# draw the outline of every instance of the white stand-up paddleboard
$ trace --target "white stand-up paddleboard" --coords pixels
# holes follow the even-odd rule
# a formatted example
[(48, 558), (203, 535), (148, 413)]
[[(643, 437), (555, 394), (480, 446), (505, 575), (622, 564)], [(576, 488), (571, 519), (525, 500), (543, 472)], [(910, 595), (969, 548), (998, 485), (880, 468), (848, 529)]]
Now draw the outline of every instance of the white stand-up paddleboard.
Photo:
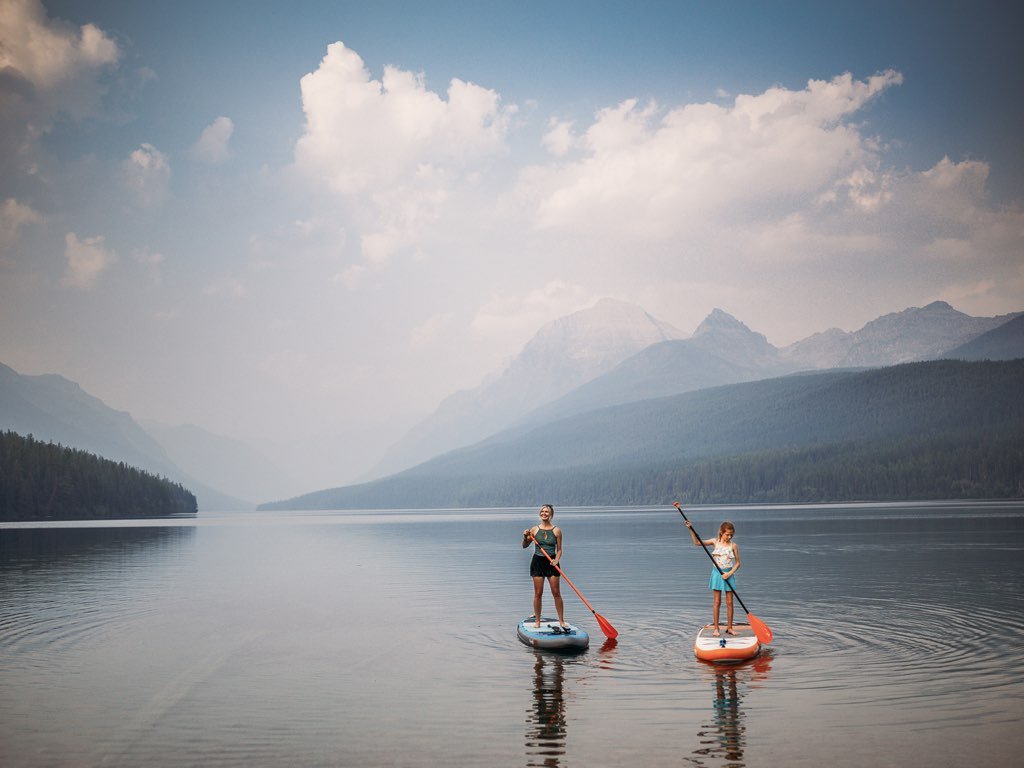
[(534, 648), (549, 650), (574, 651), (580, 651), (586, 649), (589, 644), (589, 636), (585, 630), (569, 623), (565, 628), (560, 627), (558, 620), (542, 617), (538, 628), (534, 617), (528, 617), (519, 622), (517, 629), (517, 637), (525, 644)]
[(734, 635), (727, 634), (723, 625), (720, 631), (720, 636), (714, 637), (714, 625), (706, 625), (698, 631), (694, 644), (694, 651), (697, 658), (707, 661), (716, 662), (738, 662), (755, 657), (760, 652), (760, 643), (749, 624), (738, 624), (733, 626)]

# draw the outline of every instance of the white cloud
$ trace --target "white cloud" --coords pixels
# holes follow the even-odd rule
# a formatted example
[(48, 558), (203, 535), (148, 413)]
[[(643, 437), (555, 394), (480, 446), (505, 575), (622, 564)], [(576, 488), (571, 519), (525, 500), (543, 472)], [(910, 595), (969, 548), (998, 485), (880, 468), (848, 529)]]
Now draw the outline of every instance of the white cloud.
[(75, 232), (65, 235), (65, 256), (67, 266), (63, 280), (64, 285), (83, 290), (92, 289), (100, 275), (116, 261), (116, 253), (105, 246), (105, 240), (103, 236), (88, 237), (80, 240)]
[(578, 142), (586, 154), (579, 160), (529, 168), (522, 174), (519, 192), (534, 208), (536, 225), (543, 229), (593, 229), (601, 239), (610, 233), (621, 241), (670, 239), (688, 231), (694, 223), (705, 225), (709, 217), (728, 218), (740, 209), (756, 209), (765, 216), (804, 205), (827, 190), (831, 184), (873, 160), (872, 146), (845, 120), (883, 90), (901, 82), (900, 73), (887, 72), (859, 82), (846, 73), (829, 81), (811, 81), (801, 92), (776, 87), (758, 95), (738, 95), (731, 106), (692, 104), (665, 111), (652, 102), (640, 107), (635, 99), (601, 111)]
[(573, 122), (569, 121), (561, 121), (552, 119), (549, 124), (549, 130), (543, 137), (542, 142), (549, 153), (557, 157), (561, 157), (567, 154), (576, 145), (576, 138), (572, 131)]
[(166, 193), (171, 173), (169, 161), (165, 154), (148, 143), (143, 143), (139, 148), (131, 152), (128, 158), (123, 164), (124, 181), (131, 189), (137, 201), (143, 205), (151, 205), (161, 202)]
[(411, 247), (430, 224), (438, 219), (454, 186), (474, 183), (481, 163), (506, 150), (505, 137), (514, 107), (502, 107), (497, 92), (455, 78), (450, 82), (445, 99), (427, 88), (423, 75), (387, 66), (380, 81), (372, 79), (360, 56), (339, 41), (331, 45), (317, 70), (302, 77), (301, 89), (306, 121), (305, 132), (295, 146), (296, 165), (309, 175), (323, 182), (354, 206), (361, 223), (359, 237), (365, 259), (379, 267), (387, 262), (396, 251)]
[(231, 154), (229, 144), (234, 128), (233, 122), (229, 117), (220, 116), (212, 123), (204, 128), (199, 138), (192, 148), (193, 154), (201, 160), (211, 164), (219, 164), (229, 159)]
[(4, 0), (0, 7), (0, 69), (11, 68), (40, 90), (52, 91), (69, 82), (81, 78), (84, 72), (118, 61), (119, 51), (115, 43), (93, 24), (87, 24), (77, 29), (72, 26), (48, 18), (41, 0)]
[(20, 171), (35, 173), (34, 153), (38, 139), (48, 132), (59, 114), (78, 119), (99, 114), (102, 98), (105, 92), (101, 77), (119, 61), (120, 52), (115, 42), (92, 23), (77, 27), (48, 17), (41, 0), (1, 0), (0, 5), (0, 71), (4, 75), (0, 80), (0, 154), (19, 158)]

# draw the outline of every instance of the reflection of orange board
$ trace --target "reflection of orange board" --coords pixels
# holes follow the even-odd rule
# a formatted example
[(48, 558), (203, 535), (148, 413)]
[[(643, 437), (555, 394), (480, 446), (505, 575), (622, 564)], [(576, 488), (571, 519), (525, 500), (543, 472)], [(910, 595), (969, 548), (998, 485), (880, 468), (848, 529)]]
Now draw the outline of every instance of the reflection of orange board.
[(731, 635), (726, 633), (723, 625), (719, 637), (714, 636), (714, 626), (706, 625), (699, 630), (694, 643), (694, 653), (700, 659), (713, 662), (737, 662), (752, 658), (760, 652), (760, 643), (749, 624), (737, 624), (732, 628), (735, 634)]

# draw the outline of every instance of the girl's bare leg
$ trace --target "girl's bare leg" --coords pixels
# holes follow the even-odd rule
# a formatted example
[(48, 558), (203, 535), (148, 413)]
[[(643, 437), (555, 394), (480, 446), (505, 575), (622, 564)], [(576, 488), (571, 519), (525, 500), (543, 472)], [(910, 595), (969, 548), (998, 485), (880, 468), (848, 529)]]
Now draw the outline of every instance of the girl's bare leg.
[(732, 590), (726, 593), (727, 619), (727, 623), (726, 634), (734, 634), (733, 629), (734, 603)]
[(714, 636), (720, 636), (719, 620), (721, 603), (721, 590), (713, 590), (714, 598), (713, 600)]

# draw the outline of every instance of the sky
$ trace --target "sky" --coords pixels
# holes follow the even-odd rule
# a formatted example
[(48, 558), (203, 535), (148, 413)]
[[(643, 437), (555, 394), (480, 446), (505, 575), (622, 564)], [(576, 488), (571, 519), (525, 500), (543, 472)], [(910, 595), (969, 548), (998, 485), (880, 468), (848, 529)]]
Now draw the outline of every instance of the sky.
[(992, 316), (1024, 309), (1021, 13), (1007, 2), (345, 2), (66, 0), (0, 0), (0, 361), (24, 374), (59, 373), (135, 419), (192, 425), (254, 444), (290, 465), (298, 491), (343, 484), (369, 469), (385, 449), (447, 396), (496, 374), (545, 323), (610, 297), (630, 302), (688, 333), (715, 307), (725, 310), (780, 347), (835, 326), (851, 332), (880, 315), (942, 299), (971, 316)]

